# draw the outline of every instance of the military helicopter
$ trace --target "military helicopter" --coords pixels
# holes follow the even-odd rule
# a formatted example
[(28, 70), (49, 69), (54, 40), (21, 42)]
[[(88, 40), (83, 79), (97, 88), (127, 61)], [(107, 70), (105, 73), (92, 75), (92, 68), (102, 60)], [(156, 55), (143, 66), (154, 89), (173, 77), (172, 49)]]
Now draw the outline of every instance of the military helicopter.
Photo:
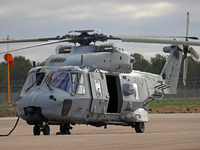
[[(0, 41), (0, 43), (35, 42), (50, 41), (45, 43), (28, 46), (22, 48), (10, 50), (9, 52), (40, 46), (64, 42), (74, 43), (74, 46), (63, 45), (56, 47), (56, 53), (48, 57), (44, 66), (38, 67), (34, 67), (29, 71), (28, 76), (23, 87), (19, 98), (16, 103), (18, 111), (18, 116), (25, 120), (30, 125), (34, 125), (33, 130), (33, 135), (40, 135), (41, 130), (45, 136), (50, 134), (50, 129), (49, 125), (60, 125), (60, 131), (56, 134), (71, 134), (72, 125), (79, 124), (83, 124), (107, 128), (107, 125), (114, 125), (129, 126), (135, 129), (136, 133), (143, 133), (145, 129), (145, 123), (151, 121), (147, 109), (150, 102), (156, 99), (161, 99), (164, 94), (176, 94), (177, 87), (182, 58), (184, 58), (184, 74), (183, 81), (185, 84), (188, 64), (187, 57), (188, 53), (196, 59), (199, 59), (199, 55), (190, 45), (200, 46), (200, 42), (188, 41), (188, 39), (198, 39), (197, 37), (188, 37), (188, 31), (189, 21), (187, 21), (187, 29), (186, 36), (136, 36), (120, 35), (116, 36), (100, 34), (100, 30), (74, 30), (61, 37), (49, 38), (31, 39), (4, 41)], [(115, 44), (110, 44), (96, 45), (95, 42), (104, 42), (108, 40), (121, 40), (121, 42), (171, 44), (171, 46), (164, 47), (163, 51), (169, 55), (160, 75), (133, 70), (133, 66), (135, 59), (122, 49), (118, 48)], [(177, 38), (185, 38), (187, 41), (178, 41)], [(174, 40), (158, 39), (160, 38), (175, 38)], [(9, 51), (1, 51), (1, 53), (6, 53)]]

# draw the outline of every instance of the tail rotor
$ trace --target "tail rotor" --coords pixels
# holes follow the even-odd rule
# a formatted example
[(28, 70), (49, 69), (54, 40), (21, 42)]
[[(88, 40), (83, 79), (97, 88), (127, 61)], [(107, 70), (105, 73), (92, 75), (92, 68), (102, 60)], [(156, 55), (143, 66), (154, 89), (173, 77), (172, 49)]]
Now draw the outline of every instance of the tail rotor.
[[(187, 54), (189, 53), (191, 56), (197, 60), (199, 59), (199, 55), (193, 48), (188, 46), (189, 45), (183, 45), (183, 51), (184, 55), (183, 57), (184, 61), (183, 72), (183, 83), (185, 87), (186, 83), (187, 75), (188, 61)], [(188, 11), (187, 13), (187, 19), (186, 34), (186, 41), (188, 41), (188, 37), (187, 39), (188, 36), (189, 28), (189, 20), (190, 16)]]

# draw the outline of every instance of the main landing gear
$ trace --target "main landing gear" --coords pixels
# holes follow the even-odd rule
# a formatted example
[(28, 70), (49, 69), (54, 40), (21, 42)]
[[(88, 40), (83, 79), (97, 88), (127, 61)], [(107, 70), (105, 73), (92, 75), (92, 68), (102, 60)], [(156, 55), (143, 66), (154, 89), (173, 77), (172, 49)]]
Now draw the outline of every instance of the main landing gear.
[(49, 135), (50, 133), (50, 128), (48, 124), (46, 122), (45, 125), (36, 124), (33, 129), (33, 134), (36, 135), (40, 135), (41, 130), (43, 133), (43, 135)]
[(136, 122), (135, 125), (134, 123), (132, 127), (135, 128), (136, 133), (143, 133), (145, 129), (145, 125), (144, 122)]
[[(50, 128), (48, 124), (49, 123), (45, 123), (45, 125), (41, 124), (36, 124), (33, 129), (33, 134), (36, 135), (40, 135), (41, 131), (43, 132), (43, 135), (49, 135), (50, 133)], [(71, 134), (70, 130), (74, 128), (69, 125), (71, 124), (64, 124), (64, 123), (60, 125), (60, 132), (57, 132), (56, 135), (62, 135)]]
[(74, 128), (69, 125), (71, 124), (64, 124), (64, 123), (60, 125), (60, 132), (57, 132), (56, 135), (62, 135), (71, 134), (70, 129), (72, 129)]

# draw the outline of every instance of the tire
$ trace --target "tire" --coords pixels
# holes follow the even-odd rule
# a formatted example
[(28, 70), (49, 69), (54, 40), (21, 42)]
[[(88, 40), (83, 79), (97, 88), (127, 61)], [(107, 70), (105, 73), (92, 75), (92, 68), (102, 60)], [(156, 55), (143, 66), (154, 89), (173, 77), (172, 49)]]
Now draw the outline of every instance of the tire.
[(71, 132), (69, 130), (71, 129), (69, 125), (65, 124), (61, 124), (60, 127), (60, 134), (71, 134)]
[(48, 124), (45, 124), (43, 128), (43, 134), (45, 135), (49, 135), (50, 133), (50, 128)]
[(40, 126), (37, 124), (36, 124), (33, 129), (33, 134), (36, 135), (40, 135)]
[(66, 126), (63, 124), (61, 124), (60, 127), (60, 132), (62, 133), (66, 133)]
[(136, 133), (143, 133), (145, 129), (145, 125), (144, 122), (136, 122), (135, 125), (135, 129)]

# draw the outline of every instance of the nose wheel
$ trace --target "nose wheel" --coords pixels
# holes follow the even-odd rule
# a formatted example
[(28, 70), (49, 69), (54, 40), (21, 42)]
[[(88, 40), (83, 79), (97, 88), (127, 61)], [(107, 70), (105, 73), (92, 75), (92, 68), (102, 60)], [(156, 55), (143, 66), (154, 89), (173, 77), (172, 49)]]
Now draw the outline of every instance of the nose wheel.
[(50, 133), (50, 128), (48, 124), (46, 122), (45, 125), (41, 125), (37, 124), (33, 127), (33, 134), (36, 135), (40, 135), (41, 130), (43, 133), (43, 135), (49, 135)]
[(40, 126), (38, 124), (34, 126), (33, 130), (33, 134), (36, 135), (40, 135), (40, 130), (41, 132)]
[(49, 135), (50, 133), (50, 128), (48, 124), (46, 124), (43, 126), (43, 130), (42, 130), (44, 135)]

